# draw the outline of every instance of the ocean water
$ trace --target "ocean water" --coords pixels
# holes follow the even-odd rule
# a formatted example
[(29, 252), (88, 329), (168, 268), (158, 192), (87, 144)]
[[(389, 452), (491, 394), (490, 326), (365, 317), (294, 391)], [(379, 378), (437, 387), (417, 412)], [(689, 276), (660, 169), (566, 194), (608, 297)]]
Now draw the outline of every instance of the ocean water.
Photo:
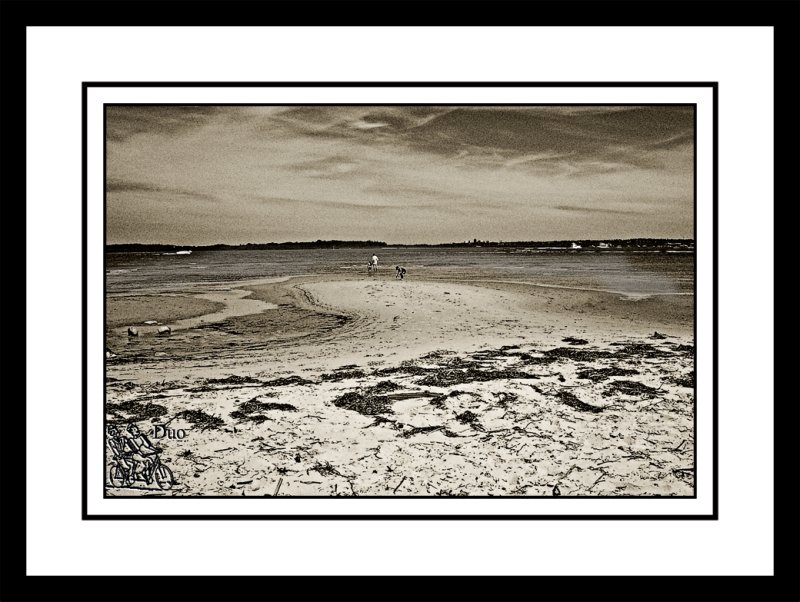
[[(693, 295), (695, 274), (693, 253), (635, 249), (541, 251), (503, 248), (376, 248), (383, 277), (394, 273), (394, 265), (403, 265), (408, 271), (408, 278), (501, 280), (570, 288), (608, 291), (631, 296), (670, 295)], [(368, 279), (367, 265), (373, 251), (369, 249), (335, 249), (287, 250), (233, 250), (195, 251), (190, 255), (171, 255), (159, 253), (106, 253), (106, 289), (109, 294), (129, 294), (203, 291), (213, 285), (308, 274), (359, 274)]]

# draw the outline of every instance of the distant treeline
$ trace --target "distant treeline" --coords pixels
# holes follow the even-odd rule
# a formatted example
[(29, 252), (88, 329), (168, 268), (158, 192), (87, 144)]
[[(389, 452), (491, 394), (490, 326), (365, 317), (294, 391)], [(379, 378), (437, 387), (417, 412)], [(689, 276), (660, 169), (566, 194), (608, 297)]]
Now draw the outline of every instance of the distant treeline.
[(615, 247), (694, 247), (693, 239), (672, 239), (636, 238), (634, 239), (596, 239), (545, 241), (484, 241), (476, 239), (462, 242), (430, 244), (388, 244), (382, 241), (365, 241), (321, 240), (306, 242), (260, 243), (250, 243), (238, 245), (218, 244), (200, 246), (132, 243), (128, 244), (113, 244), (105, 246), (108, 253), (162, 252), (176, 252), (181, 250), (272, 250), (349, 248), (410, 247), (443, 248), (484, 247), (555, 247), (571, 248), (573, 243), (586, 247), (596, 247), (602, 243)]
[(180, 250), (203, 250), (207, 251), (216, 250), (272, 250), (350, 248), (368, 248), (385, 247), (387, 243), (379, 241), (362, 241), (319, 240), (308, 242), (258, 243), (248, 243), (239, 245), (219, 244), (198, 246), (186, 245), (148, 244), (135, 243), (106, 245), (106, 252), (176, 252)]
[(666, 247), (671, 246), (694, 247), (694, 239), (667, 239), (645, 238), (636, 238), (634, 239), (579, 239), (548, 241), (484, 241), (477, 239), (462, 242), (450, 243), (402, 245), (403, 244), (389, 245), (393, 247), (517, 247), (539, 248), (544, 247), (554, 247), (571, 248), (573, 244), (588, 247), (596, 247), (603, 243), (615, 247)]

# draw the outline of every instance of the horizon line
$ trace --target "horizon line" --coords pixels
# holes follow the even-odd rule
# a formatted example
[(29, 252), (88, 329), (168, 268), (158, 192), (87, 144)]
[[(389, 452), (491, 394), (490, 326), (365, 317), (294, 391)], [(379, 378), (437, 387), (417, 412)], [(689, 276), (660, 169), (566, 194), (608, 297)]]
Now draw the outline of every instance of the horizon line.
[(340, 244), (374, 244), (390, 246), (429, 246), (452, 245), (491, 244), (511, 245), (521, 244), (565, 243), (580, 242), (595, 242), (599, 243), (608, 242), (649, 241), (672, 241), (695, 242), (694, 237), (651, 237), (601, 238), (581, 238), (534, 240), (485, 240), (479, 239), (436, 242), (415, 242), (407, 243), (376, 240), (350, 239), (325, 239), (234, 243), (219, 242), (202, 244), (162, 242), (124, 242), (106, 243), (105, 247), (118, 246), (161, 246), (201, 248), (219, 246), (240, 247), (247, 246), (270, 245), (315, 244), (335, 243)]

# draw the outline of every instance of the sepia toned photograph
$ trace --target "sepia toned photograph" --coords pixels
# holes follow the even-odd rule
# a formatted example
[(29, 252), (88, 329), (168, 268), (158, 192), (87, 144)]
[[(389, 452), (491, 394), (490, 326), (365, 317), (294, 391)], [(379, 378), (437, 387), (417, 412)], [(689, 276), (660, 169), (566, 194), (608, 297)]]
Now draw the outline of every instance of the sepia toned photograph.
[(696, 107), (692, 105), (106, 105), (105, 110), (105, 321), (104, 484), (106, 497), (385, 497), (678, 498), (696, 495), (695, 308)]

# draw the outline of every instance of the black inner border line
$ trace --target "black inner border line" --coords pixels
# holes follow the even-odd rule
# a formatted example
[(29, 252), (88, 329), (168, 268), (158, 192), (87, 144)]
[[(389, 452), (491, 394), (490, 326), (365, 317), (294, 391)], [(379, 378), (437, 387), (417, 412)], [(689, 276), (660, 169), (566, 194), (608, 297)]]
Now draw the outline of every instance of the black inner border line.
[[(200, 82), (83, 82), (83, 267), (84, 296), (83, 413), (83, 519), (155, 518), (178, 519), (340, 519), (346, 520), (365, 519), (484, 519), (540, 519), (544, 520), (575, 519), (649, 520), (656, 519), (717, 519), (717, 513), (717, 351), (717, 306), (716, 285), (717, 263), (717, 102), (717, 84), (713, 82), (546, 82), (538, 83), (516, 82), (425, 82), (421, 83), (407, 82)], [(598, 87), (619, 88), (623, 87), (642, 88), (654, 87), (677, 88), (711, 87), (713, 91), (713, 229), (713, 258), (714, 296), (713, 303), (713, 395), (713, 511), (711, 515), (413, 515), (133, 515), (89, 515), (87, 511), (87, 355), (86, 329), (87, 261), (86, 253), (87, 171), (87, 91), (88, 87), (200, 87), (204, 88), (225, 87), (332, 87), (353, 88), (413, 87), (428, 88), (499, 87), (563, 87), (567, 88)], [(697, 355), (697, 188), (697, 105), (692, 103), (522, 103), (461, 104), (457, 103), (348, 103), (344, 104), (316, 103), (103, 103), (103, 174), (105, 183), (107, 166), (106, 149), (106, 106), (113, 106), (611, 106), (694, 106), (693, 158), (694, 218), (694, 315), (695, 371)], [(693, 496), (561, 496), (565, 499), (697, 499), (697, 387), (695, 383), (694, 410), (694, 447), (693, 451), (694, 491)], [(140, 496), (107, 496), (105, 492), (106, 453), (104, 447), (102, 473), (103, 499), (139, 499)], [(471, 499), (550, 499), (550, 496), (470, 496)], [(365, 499), (433, 499), (434, 496), (359, 496)], [(177, 496), (177, 499), (264, 499), (230, 496)], [(104, 183), (103, 199), (104, 248), (106, 243), (106, 192)], [(329, 496), (282, 496), (288, 499), (336, 499)], [(105, 275), (106, 258), (103, 248), (104, 277), (104, 337), (105, 341), (106, 279)], [(106, 367), (105, 348), (103, 344), (103, 379)], [(106, 401), (106, 389), (104, 384), (103, 393), (104, 408)], [(103, 422), (104, 436), (107, 420), (104, 413)], [(157, 499), (171, 499), (174, 495)]]

